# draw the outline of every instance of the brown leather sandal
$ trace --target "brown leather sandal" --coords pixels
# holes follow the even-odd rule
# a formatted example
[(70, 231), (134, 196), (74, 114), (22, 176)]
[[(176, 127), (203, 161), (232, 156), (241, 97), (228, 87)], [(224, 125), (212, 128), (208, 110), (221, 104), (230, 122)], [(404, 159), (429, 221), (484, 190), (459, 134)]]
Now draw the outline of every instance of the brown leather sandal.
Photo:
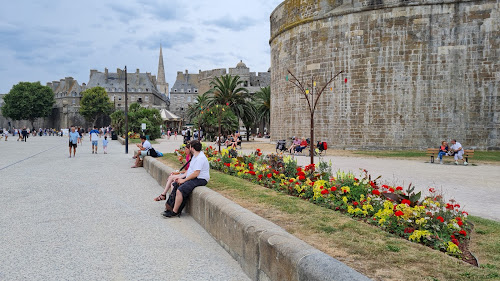
[(166, 200), (166, 195), (162, 194), (159, 195), (159, 196), (154, 199), (154, 201), (161, 201)]

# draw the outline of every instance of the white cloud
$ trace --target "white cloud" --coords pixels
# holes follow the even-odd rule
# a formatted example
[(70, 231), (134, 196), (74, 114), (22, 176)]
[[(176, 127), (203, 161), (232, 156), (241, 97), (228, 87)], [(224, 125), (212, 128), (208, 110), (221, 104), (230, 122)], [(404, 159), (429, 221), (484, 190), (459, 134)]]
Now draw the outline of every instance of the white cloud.
[(44, 1), (23, 0), (4, 3), (0, 12), (0, 93), (7, 93), (13, 85), (21, 81), (40, 81), (44, 84), (49, 81), (58, 80), (67, 76), (72, 76), (80, 82), (88, 82), (90, 68), (102, 71), (106, 67), (113, 71), (126, 65), (130, 69), (140, 68), (144, 72), (156, 74), (160, 42), (162, 42), (167, 83), (173, 84), (176, 72), (188, 69), (192, 72), (215, 68), (234, 67), (241, 58), (252, 71), (266, 71), (269, 67), (269, 18), (271, 11), (282, 1), (278, 0), (268, 1), (263, 0), (253, 1), (234, 0), (206, 1), (199, 0), (183, 1), (178, 0), (160, 1), (142, 0), (108, 1), (93, 0), (83, 1)]

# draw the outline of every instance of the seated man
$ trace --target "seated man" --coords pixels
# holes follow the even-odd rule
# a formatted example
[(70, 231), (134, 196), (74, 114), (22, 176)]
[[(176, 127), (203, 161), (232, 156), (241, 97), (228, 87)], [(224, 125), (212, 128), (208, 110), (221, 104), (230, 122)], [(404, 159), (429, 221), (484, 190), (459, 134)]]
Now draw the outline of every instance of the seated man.
[(185, 204), (185, 201), (194, 189), (198, 186), (202, 186), (206, 185), (210, 178), (209, 171), (209, 163), (202, 150), (202, 145), (200, 141), (195, 140), (191, 142), (191, 147), (190, 149), (193, 156), (189, 168), (185, 174), (185, 178), (179, 178), (174, 180), (172, 193), (175, 193), (175, 198), (174, 202), (171, 202), (171, 197), (167, 202), (166, 206), (167, 210), (161, 214), (167, 218), (180, 215)]
[(452, 147), (451, 145), (450, 150), (454, 152), (455, 165), (458, 165), (458, 159), (462, 160), (463, 161), (463, 165), (468, 165), (464, 158), (463, 160), (464, 149), (463, 149), (461, 144), (454, 139), (451, 141)]
[(295, 148), (299, 147), (301, 142), (299, 138), (297, 137), (293, 137), (293, 139), (294, 139), (292, 144), (291, 145), (288, 150), (290, 153), (294, 153), (292, 152), (295, 151)]
[(147, 141), (145, 136), (141, 134), (140, 138), (141, 140), (141, 144), (137, 144), (137, 146), (139, 149), (137, 153), (133, 158), (136, 159), (135, 164), (135, 165), (130, 168), (135, 168), (139, 167), (139, 162), (146, 156), (148, 152), (152, 147), (149, 141)]
[(302, 138), (302, 139), (299, 146), (295, 148), (296, 152), (302, 152), (308, 145), (307, 140), (304, 138)]

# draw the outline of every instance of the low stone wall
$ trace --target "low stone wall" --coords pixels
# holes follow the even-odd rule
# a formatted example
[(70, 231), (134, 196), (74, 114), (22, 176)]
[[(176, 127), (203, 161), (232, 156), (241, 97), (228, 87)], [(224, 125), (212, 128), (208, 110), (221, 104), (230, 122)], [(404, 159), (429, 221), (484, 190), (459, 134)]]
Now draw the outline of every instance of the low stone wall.
[[(206, 187), (197, 187), (193, 192), (186, 207), (191, 216), (237, 261), (248, 276), (253, 280), (305, 280), (309, 281), (324, 280), (371, 280), (337, 260), (318, 250), (292, 235), (277, 225), (253, 213)], [(157, 182), (163, 187), (166, 183), (168, 175), (174, 170), (152, 157), (144, 157), (144, 167)]]
[(118, 141), (123, 145), (125, 145), (125, 139), (119, 136), (118, 137)]

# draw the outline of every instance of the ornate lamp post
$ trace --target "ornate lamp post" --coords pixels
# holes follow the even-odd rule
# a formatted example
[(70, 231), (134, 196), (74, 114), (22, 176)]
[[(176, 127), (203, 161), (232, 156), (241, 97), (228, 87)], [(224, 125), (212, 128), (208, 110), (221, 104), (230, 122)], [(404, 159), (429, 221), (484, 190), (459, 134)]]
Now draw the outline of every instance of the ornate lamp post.
[[(310, 164), (314, 164), (314, 115), (317, 104), (320, 97), (329, 84), (338, 76), (344, 71), (339, 72), (334, 76), (332, 76), (318, 93), (316, 98), (314, 98), (314, 90), (316, 86), (316, 82), (312, 76), (311, 80), (311, 84), (309, 86), (306, 84), (297, 79), (295, 75), (289, 70), (286, 71), (291, 75), (292, 79), (289, 79), (288, 74), (286, 77), (286, 81), (290, 81), (293, 85), (297, 87), (304, 96), (307, 101), (310, 114)], [(312, 89), (309, 91), (309, 87)], [(347, 78), (345, 81), (347, 82)], [(304, 85), (308, 87), (304, 87)]]

